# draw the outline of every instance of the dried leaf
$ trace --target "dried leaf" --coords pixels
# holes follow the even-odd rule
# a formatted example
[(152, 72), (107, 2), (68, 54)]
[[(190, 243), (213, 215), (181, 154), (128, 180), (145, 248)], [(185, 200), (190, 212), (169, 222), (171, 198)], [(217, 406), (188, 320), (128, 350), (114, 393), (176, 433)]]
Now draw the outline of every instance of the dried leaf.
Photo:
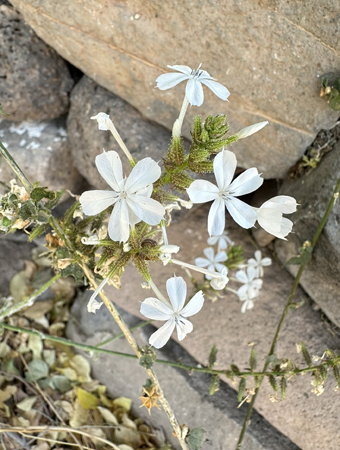
[(10, 412), (8, 406), (3, 403), (6, 401), (17, 392), (17, 387), (15, 386), (8, 385), (4, 390), (0, 390), (0, 409), (3, 409), (5, 412), (6, 417), (10, 417)]
[(128, 398), (124, 397), (120, 397), (112, 401), (114, 405), (122, 407), (126, 412), (129, 412), (131, 408), (132, 400)]
[(87, 410), (92, 409), (96, 409), (98, 405), (99, 401), (97, 397), (81, 388), (77, 388), (77, 396), (79, 403), (83, 409)]
[(52, 379), (54, 387), (63, 393), (68, 391), (72, 388), (71, 384), (69, 380), (66, 376), (59, 375), (55, 375)]
[(11, 349), (10, 348), (5, 342), (1, 342), (0, 345), (0, 359), (3, 358), (8, 355)]
[(56, 355), (55, 350), (43, 350), (43, 357), (45, 361), (48, 365), (50, 367), (52, 367), (55, 363), (56, 359)]
[(32, 351), (34, 360), (39, 360), (41, 359), (41, 355), (43, 348), (43, 346), (41, 338), (37, 335), (30, 335), (29, 338), (28, 348)]
[(91, 367), (87, 359), (81, 355), (75, 355), (70, 362), (70, 366), (77, 372), (78, 376), (77, 380), (80, 382), (87, 382), (92, 381), (92, 378), (90, 377)]
[(77, 428), (83, 425), (87, 422), (87, 414), (88, 416), (87, 410), (83, 409), (78, 400), (77, 399), (74, 405), (74, 411), (71, 418), (69, 422), (70, 426), (74, 428)]
[(126, 444), (130, 445), (134, 448), (138, 448), (141, 444), (141, 438), (139, 432), (126, 427), (120, 426), (120, 427), (115, 429), (114, 431), (115, 441), (119, 444)]
[(114, 425), (119, 425), (119, 423), (116, 417), (111, 411), (106, 408), (99, 406), (97, 408), (106, 423)]
[(30, 421), (21, 416), (17, 416), (19, 417), (14, 417), (12, 418), (12, 422), (13, 426), (24, 427), (26, 428), (30, 426)]
[(31, 397), (27, 397), (17, 404), (16, 407), (21, 410), (26, 412), (31, 410), (37, 399), (37, 396), (33, 396)]
[(76, 381), (78, 380), (78, 376), (77, 372), (73, 369), (72, 368), (68, 368), (62, 369), (64, 368), (58, 368), (57, 370), (63, 374), (66, 377), (70, 380), (72, 381)]
[(52, 310), (53, 306), (53, 300), (47, 300), (45, 301), (37, 302), (26, 310), (24, 313), (25, 317), (34, 320), (40, 319), (42, 317), (47, 313)]
[(49, 368), (47, 364), (44, 361), (40, 360), (33, 360), (28, 364), (29, 370), (30, 371), (26, 371), (25, 376), (26, 381), (30, 382), (40, 380), (48, 376), (49, 372)]
[(23, 270), (14, 275), (10, 282), (9, 288), (15, 304), (21, 301), (23, 298), (27, 296), (28, 292), (27, 280), (25, 271)]
[(122, 424), (128, 428), (137, 430), (137, 425), (132, 420), (128, 418), (127, 414), (124, 413), (122, 416), (121, 421), (122, 419)]

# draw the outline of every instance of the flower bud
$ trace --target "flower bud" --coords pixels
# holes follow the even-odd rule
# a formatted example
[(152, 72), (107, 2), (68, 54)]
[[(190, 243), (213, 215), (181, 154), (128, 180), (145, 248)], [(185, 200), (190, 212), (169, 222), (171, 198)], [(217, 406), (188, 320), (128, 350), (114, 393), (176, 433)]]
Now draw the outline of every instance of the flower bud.
[(181, 127), (178, 119), (177, 118), (173, 125), (172, 134), (173, 138), (179, 138), (181, 135)]
[(234, 135), (239, 139), (245, 138), (259, 131), (269, 123), (268, 121), (264, 121), (247, 127), (243, 129), (242, 129)]
[(180, 250), (180, 247), (176, 245), (163, 245), (160, 247), (160, 251), (165, 254), (169, 254), (176, 253)]

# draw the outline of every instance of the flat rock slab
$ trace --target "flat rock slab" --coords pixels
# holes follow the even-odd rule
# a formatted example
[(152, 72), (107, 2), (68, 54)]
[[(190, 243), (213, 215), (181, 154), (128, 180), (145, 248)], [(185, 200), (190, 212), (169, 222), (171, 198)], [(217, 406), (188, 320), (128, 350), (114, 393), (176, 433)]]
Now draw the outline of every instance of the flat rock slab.
[(54, 50), (43, 42), (25, 22), (22, 16), (10, 6), (0, 3), (0, 100), (3, 110), (9, 113), (12, 121), (39, 120), (46, 120), (58, 117), (66, 113), (69, 105), (69, 94), (74, 83), (68, 69), (67, 64)]
[[(280, 261), (284, 263), (294, 256), (299, 255), (299, 250), (306, 241), (311, 241), (326, 210), (337, 182), (340, 177), (340, 142), (338, 142), (334, 149), (324, 157), (318, 167), (297, 180), (288, 180), (282, 185), (281, 194), (294, 196), (300, 205), (297, 212), (291, 216), (294, 223), (294, 232), (288, 244), (277, 241), (275, 248)], [(331, 321), (340, 327), (340, 239), (340, 203), (338, 199), (335, 203), (326, 224), (313, 253), (311, 262), (307, 266), (302, 276), (300, 283), (313, 300), (319, 305)], [(288, 265), (287, 269), (293, 274), (297, 272), (299, 267), (295, 265)]]
[[(234, 450), (244, 417), (244, 412), (237, 408), (237, 401), (234, 391), (226, 384), (222, 382), (219, 391), (213, 396), (209, 395), (210, 376), (206, 374), (189, 374), (169, 366), (159, 364), (154, 367), (166, 396), (175, 412), (180, 424), (186, 423), (190, 428), (203, 427), (208, 433), (208, 441), (203, 445), (203, 450)], [(90, 360), (93, 377), (106, 385), (113, 396), (125, 396), (133, 400), (133, 411), (136, 415), (141, 416), (162, 434), (162, 430), (175, 449), (179, 449), (178, 441), (173, 437), (171, 427), (165, 412), (153, 408), (150, 417), (145, 408), (139, 408), (140, 402), (139, 396), (147, 375), (144, 369), (139, 365), (137, 361), (108, 355), (98, 354), (100, 356)], [(96, 323), (85, 316), (86, 296), (75, 301), (72, 313), (77, 322), (70, 321), (67, 328), (67, 336), (73, 340), (91, 345), (95, 345), (118, 332), (112, 324), (112, 317), (108, 317), (104, 309), (98, 311), (96, 318), (100, 319)], [(245, 436), (243, 448), (247, 450), (300, 450), (291, 442), (276, 430), (255, 411), (252, 422), (255, 426), (250, 433)], [(172, 341), (164, 350), (158, 353), (159, 358), (167, 360), (180, 360), (184, 363), (194, 366), (198, 363), (180, 346)], [(104, 348), (127, 353), (131, 353), (131, 349), (125, 339), (119, 339)], [(134, 333), (140, 345), (145, 345), (149, 334), (155, 330), (151, 325), (145, 330), (139, 330)], [(130, 328), (140, 322), (138, 318), (126, 312), (120, 308), (119, 311)], [(110, 326), (111, 335), (102, 331)]]
[[(268, 352), (282, 311), (286, 302), (293, 280), (280, 264), (273, 262), (272, 266), (266, 267), (263, 288), (253, 310), (241, 313), (241, 303), (232, 292), (214, 303), (207, 299), (201, 312), (191, 318), (194, 326), (194, 331), (180, 343), (193, 357), (205, 365), (212, 346), (216, 344), (219, 350), (217, 364), (217, 368), (226, 369), (233, 363), (242, 368), (249, 368), (250, 342), (256, 342), (258, 357), (258, 366), (261, 367)], [(331, 377), (327, 380), (324, 394), (317, 398), (311, 391), (310, 376), (306, 376), (290, 380), (287, 391), (287, 398), (286, 402), (270, 403), (268, 396), (274, 392), (265, 382), (255, 407), (271, 424), (304, 450), (338, 450), (338, 444), (335, 439), (338, 434), (338, 398), (334, 391), (337, 382)], [(297, 302), (304, 301), (304, 305), (295, 311), (291, 311), (283, 327), (276, 353), (279, 357), (290, 358), (304, 365), (301, 355), (296, 355), (296, 343), (303, 341), (312, 354), (321, 356), (326, 348), (339, 348), (339, 342), (328, 333), (323, 326), (320, 317), (320, 312), (313, 310), (310, 300), (299, 288), (296, 297)], [(206, 227), (208, 208), (202, 207), (191, 212), (184, 222), (173, 223), (169, 229), (169, 243), (180, 245), (181, 249), (176, 258), (193, 264), (196, 257), (201, 256), (208, 237)], [(139, 314), (140, 302), (154, 294), (140, 287), (142, 280), (133, 267), (129, 265), (122, 277), (122, 288), (118, 291), (112, 287), (105, 288), (113, 301), (133, 314)], [(243, 246), (246, 259), (252, 257), (255, 248), (247, 232), (236, 225), (227, 217), (227, 228), (232, 239)], [(178, 266), (170, 265), (165, 266), (154, 264), (151, 269), (151, 275), (164, 294), (166, 280), (174, 274), (186, 277), (184, 272)], [(230, 287), (237, 289), (238, 285), (230, 281)], [(161, 326), (162, 322), (155, 322), (155, 326)]]
[(189, 127), (195, 114), (205, 117), (209, 114), (223, 113), (228, 115), (232, 132), (256, 122), (268, 120), (272, 124), (250, 139), (238, 141), (233, 148), (237, 151), (239, 165), (245, 168), (257, 166), (265, 178), (283, 178), (288, 169), (300, 158), (319, 130), (330, 127), (339, 116), (320, 98), (321, 78), (324, 74), (338, 73), (340, 62), (338, 36), (338, 6), (336, 1), (322, 0), (312, 6), (305, 2), (287, 2), (276, 0), (256, 2), (252, 0), (219, 2), (195, 0), (174, 3), (157, 0), (130, 0), (126, 2), (108, 2), (104, 0), (88, 0), (84, 9), (74, 0), (56, 3), (52, 0), (12, 0), (12, 4), (21, 12), (27, 22), (39, 36), (65, 58), (102, 86), (118, 95), (135, 107), (146, 117), (170, 129), (178, 115), (184, 93), (184, 84), (165, 92), (154, 89), (156, 78), (166, 70), (167, 64), (185, 64), (195, 68), (203, 61), (203, 68), (231, 90), (230, 103), (223, 102), (206, 89), (204, 106), (199, 109), (195, 107), (189, 109), (183, 132), (189, 138)]

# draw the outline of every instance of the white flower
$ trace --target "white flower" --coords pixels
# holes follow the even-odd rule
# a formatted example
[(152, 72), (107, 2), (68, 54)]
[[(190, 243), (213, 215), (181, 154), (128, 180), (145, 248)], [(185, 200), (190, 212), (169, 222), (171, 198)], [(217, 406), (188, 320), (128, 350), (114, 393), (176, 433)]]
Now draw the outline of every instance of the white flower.
[(250, 299), (247, 297), (242, 297), (244, 298), (240, 298), (240, 302), (241, 301), (245, 302), (243, 303), (241, 308), (241, 312), (243, 313), (247, 312), (245, 311), (251, 309), (254, 307), (254, 303), (252, 299)]
[(113, 191), (98, 190), (85, 192), (81, 195), (79, 200), (85, 214), (90, 216), (98, 214), (106, 209), (110, 206), (114, 206), (109, 222), (108, 231), (110, 238), (115, 241), (124, 242), (128, 240), (130, 232), (129, 225), (134, 225), (142, 220), (149, 225), (155, 225), (159, 224), (165, 213), (164, 207), (158, 202), (150, 198), (152, 193), (153, 187), (152, 183), (158, 179), (161, 173), (161, 170), (157, 163), (150, 158), (146, 158), (137, 163), (127, 178), (123, 178), (122, 168), (122, 164), (118, 154), (114, 151), (109, 151), (101, 154), (96, 157), (96, 165), (100, 174), (109, 185)]
[(178, 253), (178, 252), (180, 249), (181, 248), (175, 245), (171, 245), (167, 244), (168, 245), (162, 245), (160, 248), (161, 253), (160, 260), (162, 261), (164, 266), (168, 264), (172, 257), (172, 253)]
[(216, 156), (213, 163), (217, 186), (206, 180), (195, 180), (187, 190), (190, 200), (194, 203), (205, 203), (214, 200), (208, 216), (208, 231), (210, 236), (214, 236), (221, 235), (225, 227), (225, 206), (234, 220), (242, 227), (247, 229), (253, 227), (258, 216), (253, 208), (237, 198), (238, 197), (254, 191), (262, 185), (263, 181), (256, 168), (247, 169), (232, 182), (232, 179), (236, 170), (237, 162), (235, 155), (229, 151), (224, 150)]
[(105, 131), (109, 130), (109, 125), (108, 127), (109, 120), (111, 123), (111, 120), (108, 114), (101, 112), (96, 115), (97, 116), (92, 116), (91, 119), (93, 120), (97, 120), (99, 130), (101, 130)]
[[(201, 268), (207, 267), (208, 270), (212, 272), (216, 271), (221, 273), (225, 266), (222, 262), (224, 262), (228, 259), (227, 255), (225, 251), (218, 252), (215, 256), (213, 247), (209, 247), (205, 249), (204, 248), (203, 252), (206, 257), (207, 258), (199, 257), (195, 259), (195, 265)], [(212, 280), (212, 276), (206, 275), (207, 280)]]
[(290, 214), (296, 211), (297, 203), (293, 197), (287, 196), (277, 196), (267, 201), (259, 208), (253, 208), (257, 214), (257, 220), (260, 226), (269, 233), (279, 238), (284, 239), (291, 232), (293, 224), (290, 220), (282, 216), (284, 214)]
[(218, 248), (222, 250), (226, 250), (229, 243), (231, 246), (235, 244), (234, 243), (228, 236), (226, 232), (225, 230), (221, 235), (216, 236), (212, 236), (208, 238), (207, 243), (210, 245), (215, 245), (216, 243), (218, 244)]
[(243, 285), (237, 290), (240, 300), (247, 298), (250, 300), (254, 299), (258, 295), (258, 291), (261, 289), (263, 281), (262, 279), (256, 278), (256, 269), (253, 267), (247, 267), (247, 271), (241, 270), (235, 273), (236, 279), (240, 281)]
[(140, 312), (146, 317), (153, 320), (157, 320), (166, 321), (166, 323), (154, 333), (150, 336), (149, 343), (156, 348), (161, 348), (166, 344), (175, 328), (176, 327), (179, 340), (183, 340), (187, 334), (193, 330), (193, 324), (185, 318), (191, 316), (200, 311), (204, 303), (204, 299), (202, 291), (197, 292), (188, 303), (184, 307), (187, 291), (187, 287), (185, 282), (182, 277), (175, 276), (167, 280), (166, 287), (171, 304), (168, 306), (158, 299), (154, 298), (149, 298), (145, 299), (141, 306)]
[(259, 131), (263, 128), (269, 123), (268, 121), (264, 121), (264, 122), (257, 123), (240, 130), (240, 131), (235, 134), (238, 138), (239, 139), (245, 138)]
[(228, 268), (224, 266), (222, 270), (221, 271), (221, 277), (219, 278), (212, 278), (210, 283), (211, 287), (215, 289), (216, 290), (220, 290), (224, 289), (229, 280), (227, 276), (228, 270)]
[(254, 255), (256, 259), (252, 258), (251, 257), (248, 261), (248, 266), (254, 267), (256, 271), (256, 277), (263, 277), (264, 272), (263, 269), (264, 266), (269, 266), (273, 263), (272, 262), (271, 258), (267, 257), (266, 257), (262, 259), (262, 255), (261, 251), (257, 250), (256, 250)]
[(92, 295), (89, 301), (87, 306), (88, 312), (96, 314), (96, 310), (100, 309), (101, 305), (102, 307), (103, 302), (98, 302), (96, 299), (99, 293), (107, 283), (109, 281), (109, 277), (106, 277), (99, 285), (95, 291)]
[(100, 245), (101, 242), (96, 234), (93, 235), (88, 237), (82, 237), (81, 240), (82, 244), (87, 245)]
[(204, 100), (204, 96), (202, 84), (206, 85), (213, 93), (223, 100), (227, 100), (230, 94), (227, 88), (217, 82), (205, 71), (200, 69), (200, 67), (196, 70), (184, 65), (179, 65), (169, 66), (166, 66), (181, 73), (169, 73), (160, 75), (157, 79), (157, 87), (161, 90), (166, 90), (171, 88), (183, 81), (188, 80), (186, 87), (186, 98), (191, 105), (201, 106)]

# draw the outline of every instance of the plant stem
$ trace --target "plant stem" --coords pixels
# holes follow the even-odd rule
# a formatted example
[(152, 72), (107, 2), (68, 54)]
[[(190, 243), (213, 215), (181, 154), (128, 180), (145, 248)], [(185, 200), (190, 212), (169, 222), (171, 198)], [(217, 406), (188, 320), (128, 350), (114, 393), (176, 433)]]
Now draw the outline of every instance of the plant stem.
[(189, 105), (189, 103), (185, 94), (182, 105), (178, 119), (179, 134), (180, 133), (181, 135), (181, 130), (184, 118)]
[[(299, 269), (295, 278), (286, 304), (282, 314), (274, 336), (268, 356), (270, 356), (274, 354), (283, 323), (287, 315), (291, 305), (302, 274), (307, 263), (300, 265)], [(270, 362), (267, 358), (259, 380), (259, 384), (256, 389), (248, 408), (247, 412), (236, 448), (236, 450), (240, 450), (247, 426), (251, 417), (252, 411), (264, 377), (264, 374), (269, 366)], [(339, 196), (340, 186), (340, 177), (334, 189), (333, 193), (323, 217), (314, 235), (311, 245), (311, 250), (312, 252), (327, 221), (336, 200)]]
[[(100, 343), (95, 346), (97, 348), (104, 346), (120, 338), (124, 337), (124, 334), (122, 333), (119, 334), (114, 336)], [(142, 323), (136, 325), (136, 326), (130, 328), (130, 330), (131, 332), (148, 325), (149, 324), (153, 322), (153, 320), (147, 320), (149, 321), (140, 322)]]
[(57, 280), (61, 277), (61, 273), (57, 274), (51, 279), (47, 282), (41, 287), (35, 291), (29, 296), (17, 303), (8, 308), (2, 308), (0, 311), (0, 322), (5, 318), (17, 313), (21, 310), (26, 307), (32, 306), (36, 298), (37, 298), (44, 292)]
[[(50, 335), (39, 331), (13, 326), (8, 324), (0, 323), (0, 328), (22, 333), (39, 336), (43, 340), (60, 343), (72, 347), (79, 348), (94, 354), (99, 353), (115, 356), (123, 357), (131, 359), (139, 359), (136, 355), (101, 348), (98, 345), (102, 346), (117, 338), (125, 336), (121, 334), (114, 336), (114, 337), (95, 346), (79, 343), (73, 341), (68, 339)], [(281, 377), (285, 375), (299, 375), (311, 372), (320, 367), (324, 367), (327, 368), (340, 362), (340, 355), (332, 360), (330, 360), (316, 366), (307, 367), (302, 369), (295, 369), (290, 372), (279, 371), (277, 372), (251, 372), (247, 371), (238, 373), (237, 376), (244, 377), (269, 376), (270, 375)], [(207, 373), (213, 375), (225, 375), (227, 371), (226, 369), (222, 370), (211, 369), (204, 367), (191, 366), (180, 363), (167, 360), (157, 359), (156, 358), (155, 363), (174, 367), (191, 372)], [(145, 321), (144, 323), (139, 326), (145, 325)]]
[(0, 153), (4, 158), (23, 185), (29, 194), (32, 190), (32, 186), (13, 158), (3, 144), (0, 141)]

